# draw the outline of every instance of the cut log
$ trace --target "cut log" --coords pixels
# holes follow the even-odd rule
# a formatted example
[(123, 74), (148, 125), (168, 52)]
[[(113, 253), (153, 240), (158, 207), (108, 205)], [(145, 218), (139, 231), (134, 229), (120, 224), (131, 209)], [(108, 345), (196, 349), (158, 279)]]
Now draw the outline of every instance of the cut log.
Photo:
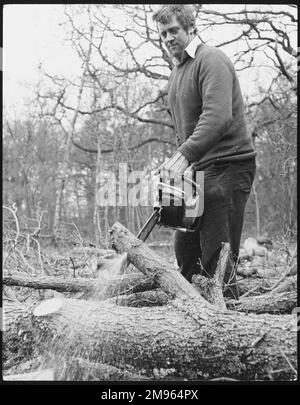
[(54, 299), (49, 299), (42, 302), (41, 304), (37, 305), (33, 311), (33, 315), (36, 316), (44, 316), (59, 311), (63, 304), (63, 299), (59, 298), (52, 298)]
[[(30, 344), (57, 364), (77, 356), (89, 362), (109, 364), (121, 368), (130, 365), (136, 369), (146, 370), (150, 378), (153, 368), (175, 368), (176, 376), (199, 380), (199, 375), (207, 374), (207, 378), (227, 377), (247, 380), (268, 379), (270, 370), (282, 370), (273, 377), (280, 380), (295, 379), (295, 372), (286, 359), (294, 366), (296, 362), (297, 348), (297, 328), (296, 319), (290, 315), (257, 315), (231, 311), (226, 311), (210, 306), (203, 309), (201, 301), (176, 299), (163, 307), (135, 308), (112, 305), (105, 302), (64, 299), (61, 308), (49, 315), (37, 316), (28, 313), (20, 319), (20, 328), (25, 329), (24, 318), (27, 322), (26, 329), (30, 331)], [(4, 334), (7, 342), (10, 338), (9, 330)], [(18, 329), (19, 317), (14, 326)], [(17, 342), (19, 336), (11, 336)]]
[(48, 277), (34, 277), (27, 275), (20, 275), (16, 274), (8, 276), (8, 275), (3, 276), (3, 285), (18, 286), (39, 289), (50, 289), (61, 292), (84, 292), (86, 298), (92, 297), (95, 299), (105, 299), (123, 294), (128, 294), (154, 289), (154, 282), (153, 277), (146, 277), (140, 274), (134, 273), (129, 274), (125, 274), (119, 277), (88, 279), (82, 278), (63, 278), (46, 276)]
[(208, 304), (205, 300), (200, 297), (199, 293), (195, 289), (177, 270), (153, 251), (144, 243), (138, 239), (123, 226), (117, 222), (113, 226), (110, 232), (111, 236), (111, 246), (119, 253), (128, 252), (128, 260), (145, 275), (148, 276), (153, 277), (156, 287), (160, 287), (164, 292), (174, 298), (176, 297), (181, 299), (196, 298), (200, 301), (202, 299), (203, 305)]
[(251, 312), (259, 314), (265, 313), (274, 314), (291, 314), (292, 310), (297, 306), (297, 295), (296, 291), (290, 291), (292, 292), (274, 293), (262, 294), (262, 295), (247, 297), (238, 301), (230, 301), (227, 303), (227, 307), (232, 310), (239, 311), (247, 312)]

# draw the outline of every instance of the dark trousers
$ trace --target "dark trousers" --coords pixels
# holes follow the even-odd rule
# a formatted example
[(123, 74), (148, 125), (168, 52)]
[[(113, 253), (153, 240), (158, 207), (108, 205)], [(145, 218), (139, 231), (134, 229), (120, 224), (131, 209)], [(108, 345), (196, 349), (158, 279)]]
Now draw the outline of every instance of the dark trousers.
[(224, 280), (224, 295), (238, 299), (238, 292), (236, 284), (236, 270), (243, 224), (244, 218), (244, 209), (250, 193), (256, 170), (255, 158), (237, 162), (215, 163), (204, 169), (204, 213), (201, 219), (200, 230), (193, 233), (188, 233), (177, 230), (175, 234), (175, 253), (178, 265), (181, 272), (187, 280), (191, 281), (192, 274), (201, 274), (211, 278), (214, 274), (222, 246), (222, 242), (229, 242), (231, 253), (229, 263), (226, 270)]

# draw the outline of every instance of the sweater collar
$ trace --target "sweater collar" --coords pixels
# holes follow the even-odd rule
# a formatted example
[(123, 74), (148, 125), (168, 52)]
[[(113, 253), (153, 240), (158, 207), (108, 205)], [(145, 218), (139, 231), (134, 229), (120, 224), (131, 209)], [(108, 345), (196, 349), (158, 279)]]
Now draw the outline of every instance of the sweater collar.
[(191, 42), (188, 45), (185, 50), (188, 54), (188, 55), (194, 59), (195, 57), (196, 51), (198, 47), (201, 43), (201, 41), (199, 37), (197, 36), (195, 36)]
[(195, 36), (192, 40), (187, 46), (184, 51), (183, 57), (181, 62), (180, 62), (175, 58), (173, 58), (173, 63), (176, 65), (178, 65), (186, 60), (187, 56), (189, 56), (194, 59), (195, 57), (196, 51), (201, 42), (200, 38), (197, 36)]

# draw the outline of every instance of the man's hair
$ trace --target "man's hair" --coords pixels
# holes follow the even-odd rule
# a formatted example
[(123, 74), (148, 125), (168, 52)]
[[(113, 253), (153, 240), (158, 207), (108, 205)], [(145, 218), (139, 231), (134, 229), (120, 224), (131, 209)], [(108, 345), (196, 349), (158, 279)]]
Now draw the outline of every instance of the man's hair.
[(163, 4), (154, 12), (152, 17), (153, 21), (159, 23), (164, 24), (168, 24), (172, 19), (174, 15), (185, 31), (187, 32), (190, 27), (194, 28), (194, 32), (196, 35), (197, 29), (195, 26), (195, 8), (193, 5), (183, 4)]

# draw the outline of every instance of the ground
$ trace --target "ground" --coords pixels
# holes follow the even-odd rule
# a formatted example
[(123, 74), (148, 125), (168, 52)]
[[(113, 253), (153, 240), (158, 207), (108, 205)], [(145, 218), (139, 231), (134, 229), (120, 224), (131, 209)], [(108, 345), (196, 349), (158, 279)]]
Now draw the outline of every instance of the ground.
[[(23, 259), (12, 250), (7, 256), (5, 273), (24, 272), (32, 275), (33, 271), (38, 275), (42, 274), (60, 277), (77, 277), (92, 278), (101, 277), (101, 273), (109, 271), (116, 262), (116, 254), (109, 249), (97, 249), (92, 246), (86, 246), (81, 245), (56, 248), (49, 246), (40, 252), (33, 248), (23, 249)], [(241, 244), (241, 256), (238, 280), (245, 280), (245, 274), (248, 274), (249, 288), (253, 279), (264, 281), (267, 278), (275, 283), (290, 268), (292, 274), (296, 272), (295, 243), (272, 241), (271, 245), (267, 243), (259, 245), (263, 248), (258, 254), (253, 253), (249, 256)], [(24, 357), (24, 349), (20, 358), (18, 347), (4, 347), (3, 358), (3, 373), (7, 375), (28, 373), (38, 370), (43, 363), (43, 359), (35, 353), (29, 352)], [(21, 287), (4, 287), (4, 306), (12, 305), (16, 302), (27, 303), (37, 303), (45, 299), (56, 297), (62, 294), (51, 290), (37, 290)], [(159, 242), (149, 242), (151, 248), (167, 260), (170, 264), (175, 265), (175, 258), (171, 241), (166, 240)], [(154, 372), (158, 379), (168, 380), (170, 372), (165, 368)], [(65, 293), (65, 297), (74, 297), (73, 293)], [(24, 336), (24, 345), (26, 345), (26, 336)], [(254, 290), (253, 294), (258, 294)], [(22, 334), (22, 330), (17, 333)]]

